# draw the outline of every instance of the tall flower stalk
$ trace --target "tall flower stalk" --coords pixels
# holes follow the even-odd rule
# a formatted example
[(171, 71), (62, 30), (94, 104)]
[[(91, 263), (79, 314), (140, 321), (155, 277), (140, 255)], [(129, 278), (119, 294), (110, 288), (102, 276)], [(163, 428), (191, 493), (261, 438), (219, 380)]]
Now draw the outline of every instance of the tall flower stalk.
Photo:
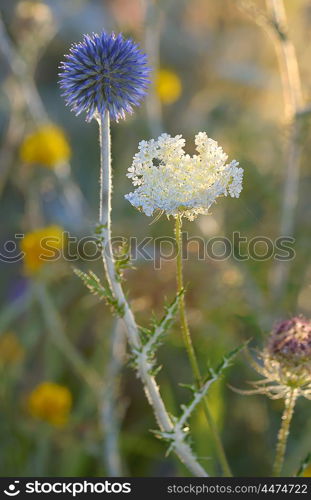
[[(146, 351), (141, 342), (138, 327), (131, 309), (125, 297), (116, 269), (111, 242), (111, 150), (109, 113), (107, 110), (104, 115), (100, 119), (100, 134), (101, 168), (100, 182), (101, 190), (100, 203), (99, 232), (103, 250), (102, 254), (107, 277), (110, 288), (117, 303), (117, 308), (122, 311), (121, 315), (126, 327), (130, 346), (136, 356), (137, 368), (138, 373), (144, 385), (144, 389), (148, 400), (152, 407), (159, 426), (162, 432), (169, 434), (174, 434), (175, 430), (160, 394), (159, 388), (154, 378), (150, 372), (151, 368)], [(208, 475), (195, 458), (189, 446), (184, 440), (182, 432), (178, 431), (173, 440), (173, 448), (181, 460), (189, 469), (194, 475), (202, 476)]]
[(293, 415), (296, 402), (298, 395), (297, 389), (291, 389), (289, 393), (285, 400), (285, 408), (282, 417), (282, 422), (281, 427), (279, 431), (277, 444), (276, 449), (276, 455), (274, 464), (273, 469), (273, 476), (278, 477), (281, 475), (285, 454), (287, 442), (289, 435), (290, 429), (290, 425)]
[(86, 111), (87, 121), (96, 118), (99, 124), (100, 146), (100, 197), (99, 220), (97, 231), (101, 246), (107, 282), (104, 286), (94, 273), (77, 272), (91, 292), (106, 300), (117, 316), (121, 318), (126, 328), (127, 336), (132, 355), (132, 362), (143, 385), (148, 400), (153, 409), (159, 428), (156, 435), (169, 443), (169, 450), (174, 451), (190, 472), (197, 476), (207, 476), (207, 473), (198, 461), (187, 441), (188, 429), (187, 422), (195, 408), (203, 399), (211, 384), (217, 380), (230, 363), (231, 358), (235, 353), (225, 358), (218, 369), (210, 373), (201, 387), (192, 387), (193, 397), (189, 404), (182, 407), (182, 413), (179, 418), (170, 416), (166, 408), (155, 379), (156, 367), (155, 353), (160, 340), (171, 324), (178, 305), (178, 297), (166, 309), (164, 317), (150, 329), (141, 329), (137, 324), (122, 287), (122, 274), (113, 254), (111, 239), (111, 191), (112, 193), (110, 118), (117, 121), (133, 110), (133, 106), (137, 106), (146, 92), (149, 69), (146, 63), (146, 57), (131, 40), (126, 40), (120, 35), (108, 35), (104, 32), (99, 35), (86, 35), (81, 43), (73, 45), (62, 66), (60, 85), (67, 103), (77, 115)]
[[(227, 156), (214, 140), (208, 138), (206, 132), (199, 132), (195, 138), (196, 148), (199, 154), (191, 157), (184, 152), (185, 141), (181, 135), (173, 137), (163, 133), (157, 140), (142, 141), (139, 146), (127, 175), (136, 187), (135, 191), (126, 195), (131, 204), (149, 216), (153, 215), (157, 211), (175, 219), (175, 233), (177, 245), (177, 287), (181, 328), (184, 342), (189, 358), (197, 388), (202, 387), (203, 381), (193, 345), (187, 319), (184, 298), (182, 251), (182, 218), (194, 219), (200, 214), (208, 214), (210, 206), (214, 203), (219, 196), (224, 196), (238, 197), (242, 188), (243, 171), (235, 160), (227, 164)], [(232, 476), (231, 472), (219, 434), (205, 397), (204, 400), (204, 411), (213, 436), (216, 451), (225, 476)]]
[(184, 297), (184, 294), (181, 294), (184, 288), (183, 279), (182, 234), (182, 221), (181, 217), (177, 214), (175, 221), (175, 234), (177, 246), (176, 274), (177, 282), (177, 288), (179, 295), (179, 306), (181, 327), (183, 336), (184, 343), (186, 348), (196, 383), (201, 386), (201, 376), (197, 360), (192, 341), (187, 319), (186, 312)]
[[(183, 339), (188, 355), (197, 387), (200, 388), (203, 383), (202, 377), (197, 359), (193, 345), (187, 318), (184, 296), (183, 270), (182, 241), (182, 218), (178, 214), (175, 219), (175, 234), (177, 246), (176, 272), (177, 282), (177, 288), (179, 299), (180, 320)], [(232, 477), (232, 472), (229, 464), (226, 455), (218, 430), (211, 412), (206, 397), (203, 401), (204, 412), (212, 434), (216, 452), (225, 476)]]

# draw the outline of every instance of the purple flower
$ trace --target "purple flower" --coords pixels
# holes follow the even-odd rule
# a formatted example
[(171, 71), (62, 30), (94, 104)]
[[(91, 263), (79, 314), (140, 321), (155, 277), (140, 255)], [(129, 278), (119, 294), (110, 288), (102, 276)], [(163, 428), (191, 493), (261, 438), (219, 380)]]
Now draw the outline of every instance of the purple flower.
[(131, 39), (125, 40), (122, 35), (108, 34), (104, 32), (100, 34), (84, 35), (83, 41), (72, 46), (65, 62), (61, 63), (60, 84), (67, 104), (77, 115), (86, 111), (86, 118), (88, 122), (97, 114), (101, 115), (107, 110), (113, 120), (125, 119), (125, 113), (132, 113), (134, 106), (138, 106), (145, 95), (149, 82), (149, 75), (150, 69), (147, 64), (147, 57)]
[(268, 345), (268, 349), (271, 355), (279, 359), (283, 359), (294, 363), (307, 362), (311, 364), (311, 321), (301, 316), (297, 316), (287, 320), (283, 321), (277, 324), (271, 332)]
[(267, 339), (267, 343), (262, 351), (258, 353), (258, 360), (252, 362), (252, 366), (263, 378), (257, 381), (251, 382), (253, 389), (246, 391), (238, 391), (244, 394), (264, 394), (273, 399), (278, 399), (287, 398), (293, 395), (293, 391), (295, 391), (295, 397), (302, 396), (311, 401), (311, 320), (307, 319), (302, 316), (295, 316), (290, 319), (277, 323), (272, 330)]

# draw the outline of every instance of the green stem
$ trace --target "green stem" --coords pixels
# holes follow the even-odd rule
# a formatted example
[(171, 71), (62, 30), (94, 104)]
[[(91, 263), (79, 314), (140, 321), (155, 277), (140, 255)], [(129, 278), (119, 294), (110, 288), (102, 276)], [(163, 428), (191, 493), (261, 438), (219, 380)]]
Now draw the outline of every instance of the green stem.
[(285, 406), (284, 411), (282, 417), (282, 422), (281, 427), (279, 431), (277, 444), (276, 449), (276, 455), (273, 468), (273, 477), (280, 477), (284, 461), (285, 454), (287, 442), (289, 434), (290, 424), (292, 419), (297, 398), (297, 389), (292, 389), (285, 401)]
[[(182, 245), (182, 232), (181, 234), (182, 222), (180, 215), (176, 216), (175, 229), (175, 234), (177, 246), (177, 289), (179, 294), (179, 307), (181, 327), (184, 342), (197, 386), (201, 388), (202, 382), (202, 377), (192, 342), (191, 336), (188, 324), (185, 306), (184, 295), (181, 293), (184, 288), (183, 279)], [(217, 451), (218, 458), (222, 466), (224, 476), (232, 477), (232, 473), (224, 450), (218, 430), (212, 415), (206, 398), (204, 398), (203, 403), (205, 415), (213, 437), (216, 453)]]

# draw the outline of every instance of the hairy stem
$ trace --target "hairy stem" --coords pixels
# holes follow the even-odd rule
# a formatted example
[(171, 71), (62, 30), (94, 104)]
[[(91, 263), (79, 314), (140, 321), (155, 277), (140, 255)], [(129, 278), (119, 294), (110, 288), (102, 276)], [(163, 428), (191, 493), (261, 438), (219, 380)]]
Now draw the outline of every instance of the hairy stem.
[[(182, 220), (180, 216), (177, 216), (175, 220), (175, 232), (177, 247), (177, 263), (176, 267), (177, 275), (177, 287), (179, 295), (179, 302), (180, 320), (184, 343), (186, 348), (196, 383), (199, 389), (202, 385), (202, 378), (194, 349), (188, 324), (185, 306), (184, 295), (182, 292), (184, 288), (183, 280), (182, 243)], [(229, 465), (226, 456), (217, 428), (209, 407), (206, 396), (203, 401), (205, 415), (213, 437), (215, 448), (225, 476), (232, 477), (232, 473)]]
[(288, 396), (285, 401), (285, 408), (282, 417), (282, 422), (281, 427), (279, 431), (277, 444), (276, 451), (276, 455), (274, 464), (273, 469), (273, 477), (279, 477), (281, 473), (283, 465), (287, 442), (289, 434), (290, 424), (292, 419), (297, 398), (297, 392), (294, 388)]
[(112, 292), (119, 305), (122, 306), (123, 314), (122, 318), (124, 322), (126, 329), (128, 341), (132, 350), (136, 357), (138, 374), (143, 384), (146, 395), (149, 402), (152, 407), (158, 424), (162, 432), (170, 433), (173, 439), (172, 448), (176, 454), (189, 470), (196, 476), (207, 476), (206, 472), (197, 460), (188, 444), (184, 441), (183, 436), (179, 433), (174, 433), (175, 429), (160, 394), (159, 388), (154, 378), (151, 373), (151, 366), (147, 356), (142, 351), (142, 344), (140, 338), (139, 331), (132, 311), (126, 298), (121, 284), (116, 272), (111, 241), (111, 192), (112, 188), (111, 173), (111, 151), (110, 122), (109, 113), (106, 111), (99, 121), (100, 131), (101, 168), (100, 181), (100, 200), (99, 223), (99, 230), (102, 243), (102, 253), (107, 279)]
[[(111, 241), (111, 190), (112, 186), (111, 177), (111, 153), (110, 122), (109, 113), (106, 111), (104, 115), (100, 117), (100, 140), (101, 162), (100, 187), (100, 199), (99, 222), (100, 234), (102, 242), (102, 254), (108, 282), (116, 300), (123, 310), (123, 314), (122, 318), (126, 327), (127, 337), (131, 348), (136, 356), (138, 367), (138, 374), (143, 384), (146, 395), (149, 402), (153, 409), (157, 421), (161, 431), (174, 434), (174, 426), (166, 409), (160, 393), (159, 387), (151, 373), (151, 366), (147, 356), (142, 351), (142, 344), (140, 339), (139, 332), (133, 313), (126, 298), (121, 284), (116, 272)], [(206, 472), (196, 459), (189, 445), (184, 441), (182, 436), (180, 435), (174, 435), (172, 448), (180, 459), (195, 476), (207, 476)]]

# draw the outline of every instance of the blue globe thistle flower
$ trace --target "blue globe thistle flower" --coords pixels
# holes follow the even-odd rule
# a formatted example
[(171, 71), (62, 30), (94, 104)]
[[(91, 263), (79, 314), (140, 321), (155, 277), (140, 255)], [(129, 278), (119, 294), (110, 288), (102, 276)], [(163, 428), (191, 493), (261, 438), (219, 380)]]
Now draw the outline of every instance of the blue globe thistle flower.
[(60, 83), (67, 105), (78, 115), (83, 112), (87, 113), (86, 120), (90, 121), (96, 114), (103, 114), (107, 109), (112, 119), (117, 121), (121, 118), (124, 119), (126, 113), (132, 113), (134, 106), (138, 106), (145, 95), (149, 82), (148, 77), (150, 70), (147, 64), (147, 57), (131, 39), (125, 40), (121, 34), (115, 35), (114, 33), (108, 34), (104, 32), (100, 34), (84, 35), (83, 41), (72, 46), (65, 62), (61, 63)]

